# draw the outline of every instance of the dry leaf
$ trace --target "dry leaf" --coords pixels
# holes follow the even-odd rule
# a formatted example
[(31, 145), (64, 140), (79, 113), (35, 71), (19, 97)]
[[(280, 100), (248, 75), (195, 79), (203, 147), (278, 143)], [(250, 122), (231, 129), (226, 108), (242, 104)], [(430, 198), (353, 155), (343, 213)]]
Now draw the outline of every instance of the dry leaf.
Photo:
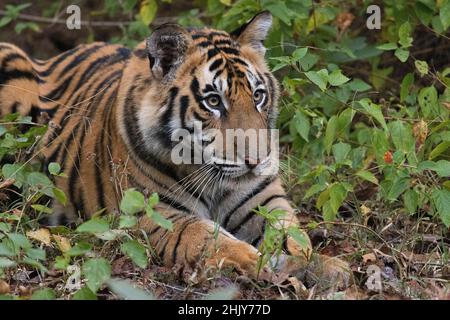
[(413, 127), (413, 134), (416, 139), (416, 151), (420, 150), (420, 149), (423, 145), (427, 137), (428, 133), (428, 127), (427, 123), (423, 120), (419, 120)]
[(369, 215), (367, 214), (371, 213), (371, 209), (364, 205), (361, 205), (360, 208), (362, 214), (365, 215)]
[(10, 291), (10, 287), (8, 283), (3, 280), (0, 280), (0, 294), (8, 294)]
[(368, 253), (362, 256), (364, 264), (367, 264), (369, 262), (375, 262), (376, 260), (376, 255), (373, 253)]
[(342, 31), (345, 31), (352, 23), (355, 17), (352, 13), (346, 12), (340, 12), (336, 18), (336, 24), (338, 28)]
[(28, 237), (41, 242), (48, 246), (51, 244), (50, 233), (48, 229), (43, 228), (33, 231), (28, 231), (26, 234)]
[(53, 238), (61, 252), (64, 253), (71, 249), (71, 245), (69, 240), (66, 238), (62, 236), (57, 235), (53, 235)]

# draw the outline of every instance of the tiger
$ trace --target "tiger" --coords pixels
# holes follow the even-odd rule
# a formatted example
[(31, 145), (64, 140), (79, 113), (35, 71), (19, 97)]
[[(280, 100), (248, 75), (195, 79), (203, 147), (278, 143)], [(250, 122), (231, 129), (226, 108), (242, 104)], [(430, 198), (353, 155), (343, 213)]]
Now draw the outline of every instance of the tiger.
[[(32, 117), (33, 122), (45, 122), (49, 127), (37, 148), (45, 168), (52, 162), (60, 163), (62, 175), (52, 176), (56, 186), (64, 191), (68, 199), (66, 206), (53, 201), (52, 224), (85, 221), (102, 210), (120, 215), (120, 201), (124, 191), (133, 188), (147, 195), (151, 192), (160, 195), (155, 210), (174, 225), (171, 232), (144, 214), (139, 217), (138, 228), (144, 230), (161, 263), (168, 267), (178, 266), (193, 267), (201, 261), (210, 268), (229, 268), (255, 279), (261, 271), (258, 262), (262, 253), (257, 249), (264, 240), (266, 219), (257, 213), (258, 208), (265, 207), (271, 212), (281, 209), (285, 214), (278, 220), (277, 228), (285, 230), (300, 223), (277, 174), (260, 174), (271, 154), (264, 159), (247, 159), (236, 166), (219, 161), (211, 161), (198, 164), (175, 164), (170, 157), (174, 142), (172, 138), (178, 128), (193, 132), (194, 122), (201, 123), (203, 128), (215, 128), (219, 132), (228, 129), (270, 129), (276, 126), (279, 84), (266, 63), (264, 41), (272, 25), (272, 14), (265, 10), (231, 33), (206, 27), (189, 28), (173, 23), (163, 24), (153, 30), (150, 36), (131, 50), (121, 45), (96, 42), (81, 45), (47, 60), (34, 59), (12, 44), (0, 42), (0, 115), (16, 113)], [(311, 242), (304, 231), (307, 244), (302, 246), (286, 232), (283, 242), (283, 257), (277, 265), (290, 274), (299, 276), (309, 270), (320, 279), (328, 279), (347, 285), (350, 277), (348, 263), (336, 257), (325, 256), (313, 251)], [(222, 143), (211, 139), (208, 145)]]

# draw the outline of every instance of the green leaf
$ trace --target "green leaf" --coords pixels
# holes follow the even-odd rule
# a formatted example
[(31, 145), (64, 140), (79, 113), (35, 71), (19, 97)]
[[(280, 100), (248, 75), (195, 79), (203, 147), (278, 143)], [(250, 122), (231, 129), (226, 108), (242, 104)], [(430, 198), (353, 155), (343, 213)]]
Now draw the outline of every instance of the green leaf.
[(0, 269), (2, 268), (6, 268), (15, 267), (17, 263), (5, 257), (0, 257)]
[(111, 267), (109, 263), (106, 259), (102, 258), (95, 258), (86, 261), (82, 267), (82, 273), (87, 280), (86, 286), (93, 292), (97, 292), (100, 287), (110, 278), (111, 274)]
[(54, 269), (61, 270), (66, 270), (69, 265), (70, 261), (70, 257), (68, 256), (57, 256), (55, 259), (54, 263), (53, 265)]
[(27, 182), (29, 185), (34, 187), (44, 194), (51, 197), (54, 197), (53, 189), (54, 187), (53, 183), (45, 174), (38, 172), (31, 172), (27, 177)]
[(152, 221), (165, 229), (172, 231), (173, 231), (173, 222), (165, 218), (158, 212), (153, 210), (151, 207), (147, 206), (146, 213), (147, 215)]
[(401, 102), (405, 101), (405, 100), (409, 94), (411, 88), (414, 82), (414, 74), (412, 73), (408, 73), (403, 79), (401, 84), (400, 97)]
[(378, 123), (382, 125), (383, 129), (386, 131), (388, 131), (387, 125), (381, 110), (380, 106), (370, 101), (371, 100), (366, 98), (361, 100), (360, 99), (359, 103), (364, 109), (368, 114), (377, 120)]
[(288, 228), (288, 235), (292, 237), (292, 238), (301, 248), (307, 250), (310, 246), (310, 241), (308, 235), (297, 227), (296, 226), (292, 226)]
[(446, 31), (450, 25), (450, 1), (446, 1), (446, 2), (443, 7), (440, 8), (439, 14), (440, 20), (442, 24), (443, 30)]
[(159, 197), (157, 193), (152, 193), (149, 198), (148, 200), (147, 207), (149, 206), (153, 208), (153, 207), (159, 203)]
[(69, 256), (78, 256), (83, 255), (88, 252), (92, 249), (92, 247), (89, 243), (81, 241), (82, 242), (79, 242), (74, 246), (68, 250), (66, 254)]
[(12, 21), (12, 18), (7, 16), (5, 16), (1, 18), (0, 21), (0, 28), (7, 25), (8, 24)]
[(309, 119), (303, 112), (297, 111), (293, 119), (293, 123), (297, 131), (303, 139), (307, 142), (309, 142), (309, 139), (310, 123)]
[(12, 242), (16, 249), (17, 248), (21, 248), (26, 250), (32, 248), (32, 246), (30, 242), (27, 237), (19, 233), (10, 233), (6, 235), (8, 236), (8, 237)]
[(341, 183), (337, 183), (333, 185), (332, 186), (330, 190), (330, 202), (331, 208), (335, 214), (336, 213), (337, 213), (343, 202), (346, 199), (347, 195), (347, 190)]
[(393, 142), (396, 149), (401, 151), (407, 154), (414, 151), (415, 147), (415, 142), (414, 138), (412, 134), (412, 129), (407, 124), (405, 125), (403, 121), (398, 120), (389, 123), (390, 134)]
[(438, 94), (436, 88), (433, 86), (429, 86), (431, 87), (422, 88), (419, 93), (418, 98), (419, 105), (423, 114), (425, 118), (430, 118), (434, 116), (435, 115), (437, 115), (439, 106), (438, 105)]
[(305, 193), (304, 198), (305, 200), (318, 193), (319, 192), (323, 191), (326, 187), (326, 185), (322, 184), (313, 184)]
[(50, 288), (42, 288), (44, 289), (40, 289), (34, 292), (31, 297), (31, 300), (54, 300), (56, 299), (56, 295), (54, 290)]
[(52, 209), (44, 205), (36, 204), (31, 205), (31, 207), (35, 210), (40, 213), (45, 213), (50, 214), (54, 211)]
[(26, 256), (31, 259), (36, 260), (46, 261), (46, 254), (45, 250), (38, 248), (31, 248), (27, 250), (26, 251)]
[(386, 43), (381, 45), (380, 45), (376, 47), (377, 49), (386, 51), (393, 50), (397, 49), (398, 47), (396, 43)]
[(419, 72), (421, 77), (422, 77), (427, 74), (428, 74), (429, 70), (429, 67), (426, 61), (418, 60), (415, 61), (415, 66), (416, 68)]
[(141, 289), (136, 288), (132, 283), (126, 280), (115, 279), (111, 279), (107, 281), (108, 288), (122, 299), (127, 300), (155, 300), (155, 298), (150, 294)]
[(450, 177), (450, 161), (446, 160), (440, 160), (436, 162), (430, 161), (425, 161), (420, 163), (418, 167), (419, 172), (420, 171), (427, 170), (432, 170), (436, 172), (440, 177)]
[(423, 3), (419, 1), (418, 0), (415, 4), (415, 12), (420, 21), (425, 25), (427, 25), (430, 23), (433, 16), (433, 14), (434, 8), (431, 8)]
[(54, 175), (58, 175), (60, 172), (61, 168), (59, 164), (54, 162), (53, 162), (48, 165), (48, 170), (50, 174)]
[(326, 69), (322, 69), (319, 71), (309, 71), (305, 73), (305, 75), (311, 82), (315, 84), (323, 91), (326, 89), (328, 81), (328, 72)]
[(23, 183), (27, 182), (26, 181), (26, 177), (23, 166), (19, 164), (15, 163), (17, 164), (5, 164), (2, 168), (2, 172), (3, 176), (7, 179), (13, 179), (17, 181), (13, 184), (16, 186), (20, 188), (22, 187)]
[(302, 70), (307, 71), (311, 69), (319, 60), (319, 56), (311, 53), (309, 51), (306, 56), (299, 61), (300, 67), (301, 65)]
[(343, 160), (346, 160), (349, 153), (351, 149), (351, 147), (349, 144), (340, 142), (341, 143), (334, 144), (332, 148), (336, 163), (341, 163), (345, 161)]
[(403, 197), (405, 208), (409, 214), (414, 214), (416, 213), (419, 202), (419, 196), (417, 192), (413, 189), (409, 189), (404, 193)]
[(141, 3), (141, 7), (139, 13), (140, 18), (143, 23), (148, 26), (154, 19), (156, 15), (156, 13), (158, 9), (158, 5), (156, 0), (145, 0)]
[(0, 222), (0, 231), (4, 232), (5, 233), (10, 232), (12, 227), (11, 224), (4, 222)]
[(60, 203), (64, 206), (66, 206), (67, 202), (67, 198), (65, 194), (61, 189), (57, 188), (53, 188), (52, 191), (53, 189), (54, 198)]
[(450, 141), (444, 141), (437, 145), (430, 153), (428, 157), (431, 161), (432, 160), (437, 157), (441, 154), (446, 151), (450, 148)]
[(132, 228), (137, 225), (138, 221), (136, 217), (137, 216), (125, 215), (121, 215), (119, 219), (119, 228), (121, 229), (125, 229)]
[(374, 174), (373, 174), (369, 171), (365, 170), (361, 170), (356, 173), (356, 177), (357, 176), (365, 180), (375, 184), (377, 185), (379, 184), (378, 180), (375, 176)]
[(77, 227), (76, 232), (83, 233), (101, 233), (105, 232), (109, 230), (109, 224), (105, 219), (99, 218), (93, 218), (83, 223)]
[(292, 57), (295, 63), (296, 62), (300, 60), (300, 59), (304, 58), (307, 53), (308, 49), (309, 48), (306, 47), (302, 48), (298, 48), (292, 53)]
[(324, 141), (325, 149), (328, 155), (330, 153), (333, 143), (336, 138), (337, 128), (338, 119), (337, 116), (332, 116), (328, 121), (328, 122), (325, 134)]
[(146, 254), (146, 250), (144, 246), (137, 241), (135, 240), (131, 240), (126, 242), (121, 245), (121, 251), (128, 256), (129, 256), (134, 263), (141, 268), (144, 269), (147, 267), (148, 263), (148, 258)]
[(125, 193), (121, 201), (120, 206), (121, 211), (125, 213), (126, 214), (135, 214), (144, 210), (145, 206), (145, 199), (143, 194), (136, 190), (132, 188), (125, 191)]
[(409, 56), (409, 51), (407, 49), (401, 48), (399, 48), (395, 50), (395, 56), (403, 63), (407, 61)]
[(392, 201), (396, 201), (403, 192), (410, 187), (410, 179), (408, 178), (396, 178), (389, 191), (387, 196), (388, 200)]
[(277, 2), (274, 4), (269, 4), (265, 6), (265, 9), (271, 12), (274, 16), (278, 18), (287, 25), (290, 26), (291, 24), (290, 17), (292, 13), (292, 11), (288, 9), (288, 8), (284, 2)]
[(367, 91), (367, 90), (371, 89), (371, 86), (362, 80), (360, 79), (354, 79), (348, 83), (348, 85), (352, 91), (361, 92)]
[(450, 191), (446, 189), (434, 189), (432, 192), (432, 197), (434, 206), (442, 221), (447, 228), (450, 227)]
[(398, 34), (399, 36), (399, 43), (403, 48), (407, 48), (411, 46), (413, 41), (413, 38), (410, 36), (411, 32), (411, 28), (412, 30), (410, 23), (407, 21), (400, 26)]
[(75, 292), (72, 299), (75, 300), (98, 300), (98, 299), (95, 293), (90, 290), (87, 286), (84, 287)]
[(342, 72), (340, 69), (336, 69), (329, 75), (328, 79), (329, 83), (333, 86), (339, 86), (349, 81), (351, 79), (342, 74)]
[(337, 132), (338, 136), (340, 136), (344, 133), (347, 128), (349, 128), (352, 122), (354, 116), (356, 112), (351, 108), (346, 108), (345, 110), (340, 113), (338, 117), (337, 128)]

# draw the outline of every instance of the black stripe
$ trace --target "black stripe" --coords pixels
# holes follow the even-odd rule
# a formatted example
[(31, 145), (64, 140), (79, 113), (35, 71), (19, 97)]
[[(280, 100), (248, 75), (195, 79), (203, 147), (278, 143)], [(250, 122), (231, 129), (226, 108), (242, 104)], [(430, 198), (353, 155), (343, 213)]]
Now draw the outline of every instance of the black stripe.
[(62, 84), (61, 84), (55, 88), (49, 93), (44, 96), (39, 94), (39, 98), (41, 102), (54, 101), (58, 100), (59, 99), (63, 96), (63, 94), (67, 92), (67, 89), (69, 85), (73, 79), (73, 77), (68, 77), (68, 78), (64, 80)]
[(38, 78), (34, 72), (17, 70), (13, 70), (9, 72), (8, 72), (4, 70), (0, 69), (0, 84), (7, 84), (7, 82), (14, 80), (20, 79), (24, 79), (36, 81), (38, 80)]
[[(255, 207), (255, 208), (248, 212), (243, 218), (240, 223), (238, 223), (235, 227), (230, 230), (228, 231), (233, 234), (238, 232), (242, 227), (244, 225), (249, 221), (256, 215), (255, 210), (258, 210), (258, 207)], [(281, 198), (286, 199), (286, 195), (272, 195), (272, 196), (268, 198), (258, 206), (265, 206), (270, 202), (275, 199)]]
[(1, 69), (6, 68), (8, 64), (9, 63), (15, 60), (18, 60), (27, 61), (26, 58), (21, 55), (22, 54), (16, 53), (15, 52), (10, 54), (9, 54), (4, 57), (3, 57), (2, 61), (2, 65), (0, 68)]
[(143, 49), (136, 49), (138, 50), (134, 50), (133, 53), (135, 56), (141, 59), (143, 59), (148, 57), (148, 53), (147, 50)]
[(53, 73), (53, 72), (59, 65), (61, 63), (67, 58), (71, 56), (82, 49), (83, 49), (87, 46), (82, 45), (84, 46), (78, 46), (59, 55), (53, 63), (44, 71), (38, 72), (39, 76), (44, 77), (46, 77)]
[(180, 99), (180, 115), (181, 127), (185, 129), (186, 129), (186, 114), (189, 104), (189, 96), (181, 96)]
[(159, 129), (156, 134), (163, 146), (167, 148), (171, 148), (172, 146), (171, 136), (172, 130), (171, 126), (170, 126), (173, 113), (175, 99), (179, 91), (178, 87), (172, 87), (169, 91), (169, 98), (165, 112), (161, 116), (159, 120)]
[(106, 46), (105, 44), (101, 44), (99, 45), (95, 45), (91, 47), (85, 51), (80, 54), (76, 55), (74, 59), (68, 64), (64, 67), (64, 68), (59, 74), (57, 78), (61, 78), (61, 77), (66, 75), (69, 71), (78, 66), (93, 54), (98, 51), (99, 48)]
[(194, 75), (194, 77), (191, 83), (190, 88), (195, 100), (200, 108), (204, 111), (208, 113), (210, 113), (210, 111), (204, 106), (202, 102), (202, 98), (200, 94), (200, 89), (198, 80)]
[[(110, 96), (105, 106), (101, 117), (102, 121), (102, 132), (98, 135), (96, 144), (95, 145), (95, 153), (98, 157), (98, 162), (95, 166), (96, 182), (98, 197), (101, 208), (105, 207), (105, 200), (104, 193), (99, 190), (104, 188), (103, 187), (102, 175), (100, 169), (105, 170), (110, 170), (110, 167), (106, 157), (106, 147), (104, 143), (104, 139), (105, 135), (110, 134), (109, 126), (112, 107), (112, 105), (117, 94), (117, 86), (116, 86)], [(107, 77), (109, 80), (114, 81), (119, 80), (122, 74), (122, 70), (117, 70)], [(112, 144), (107, 144), (110, 146)]]
[(219, 49), (223, 52), (227, 54), (232, 54), (237, 56), (241, 54), (240, 53), (239, 50), (235, 49), (236, 48), (226, 47), (222, 47), (224, 48)]
[[(176, 181), (180, 180), (179, 179), (174, 169), (170, 166), (158, 160), (158, 158), (147, 150), (143, 148), (142, 143), (143, 140), (142, 135), (138, 128), (135, 126), (138, 122), (135, 109), (135, 104), (133, 95), (135, 90), (137, 89), (137, 85), (132, 85), (128, 90), (125, 100), (125, 110), (129, 110), (125, 114), (123, 121), (127, 132), (131, 147), (134, 152), (142, 161), (158, 170), (163, 174), (171, 178)], [(135, 80), (131, 82), (131, 83), (135, 83)]]
[(100, 67), (110, 66), (116, 63), (124, 61), (128, 59), (130, 55), (130, 50), (126, 48), (121, 47), (116, 50), (116, 53), (109, 55), (103, 56), (95, 60), (87, 66), (85, 72), (81, 76), (75, 88), (79, 87), (84, 83), (95, 73), (97, 72)]
[(183, 224), (183, 226), (181, 226), (181, 229), (178, 234), (177, 239), (175, 243), (174, 248), (172, 254), (172, 260), (173, 264), (175, 264), (177, 259), (178, 251), (179, 244), (181, 243), (182, 236), (187, 227), (193, 223), (197, 221), (197, 219), (196, 217), (192, 217)]
[(20, 106), (18, 102), (17, 101), (15, 102), (11, 105), (10, 110), (11, 110), (10, 113), (17, 113), (18, 111), (19, 106)]
[(225, 214), (225, 218), (222, 224), (222, 226), (226, 228), (233, 213), (235, 212), (249, 200), (264, 190), (267, 186), (273, 182), (276, 178), (275, 176), (270, 176), (258, 184), (258, 186), (245, 196), (233, 209), (229, 211)]
[(216, 60), (210, 65), (209, 70), (210, 71), (212, 72), (217, 69), (222, 65), (223, 61), (223, 60), (224, 59), (220, 58)]
[[(81, 154), (84, 147), (84, 140), (86, 136), (86, 123), (92, 119), (99, 105), (101, 105), (103, 98), (107, 92), (107, 90), (102, 90), (100, 94), (96, 96), (86, 116), (87, 119), (83, 119), (81, 135), (78, 139), (78, 144), (76, 147), (75, 162), (72, 167), (69, 176), (68, 185), (69, 183), (69, 194), (73, 195), (74, 189), (77, 182), (79, 178), (79, 170), (81, 170)], [(100, 85), (96, 87), (95, 92), (99, 92), (103, 87), (105, 85), (105, 81), (110, 81), (109, 85), (118, 80), (117, 76), (112, 82), (109, 77), (105, 77), (105, 78)], [(97, 193), (103, 195), (103, 188), (101, 184), (96, 186), (101, 189), (97, 189)], [(81, 196), (84, 190), (79, 188), (80, 197), (79, 201), (82, 201)], [(114, 95), (110, 95), (109, 103), (112, 103), (112, 101), (115, 97)], [(104, 209), (104, 199), (102, 205), (99, 209)], [(85, 212), (82, 213), (85, 214)]]

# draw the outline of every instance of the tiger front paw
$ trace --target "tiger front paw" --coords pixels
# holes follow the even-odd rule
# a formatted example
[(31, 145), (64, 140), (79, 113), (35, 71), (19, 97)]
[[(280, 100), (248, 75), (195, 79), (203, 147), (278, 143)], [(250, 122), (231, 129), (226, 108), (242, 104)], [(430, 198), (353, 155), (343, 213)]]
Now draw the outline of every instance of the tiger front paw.
[(280, 263), (277, 266), (277, 272), (290, 276), (294, 276), (303, 282), (307, 287), (311, 287), (317, 285), (318, 288), (325, 290), (333, 289), (338, 290), (345, 289), (351, 285), (353, 280), (351, 270), (348, 263), (338, 258), (317, 254), (312, 254), (309, 260), (305, 259), (304, 257), (284, 256)]
[(206, 260), (206, 265), (215, 269), (233, 269), (239, 273), (253, 279), (264, 277), (268, 272), (266, 267), (261, 268), (261, 270), (258, 270), (258, 266), (259, 254), (257, 249), (249, 244), (239, 240), (226, 238), (221, 240), (218, 244), (212, 246), (209, 256)]

